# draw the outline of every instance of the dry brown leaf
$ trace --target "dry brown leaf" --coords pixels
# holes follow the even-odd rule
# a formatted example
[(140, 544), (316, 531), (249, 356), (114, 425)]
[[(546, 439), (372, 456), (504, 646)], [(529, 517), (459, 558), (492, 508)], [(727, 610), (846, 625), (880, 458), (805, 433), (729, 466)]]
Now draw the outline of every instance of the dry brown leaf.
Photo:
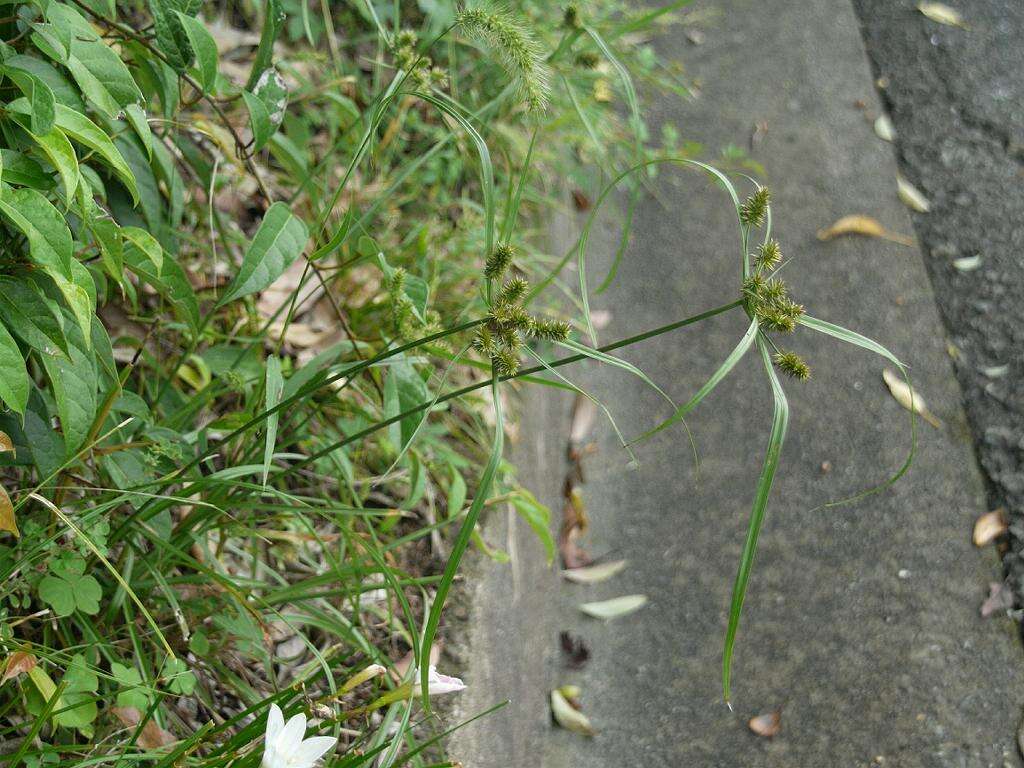
[(12, 440), (7, 433), (0, 431), (0, 452), (11, 452), (16, 451)]
[(943, 3), (933, 2), (919, 2), (917, 8), (922, 14), (933, 21), (949, 26), (956, 26), (967, 29), (960, 12)]
[(989, 594), (981, 606), (980, 611), (982, 617), (987, 618), (996, 613), (1012, 609), (1014, 604), (1014, 597), (1011, 589), (1007, 588), (1005, 584), (997, 582), (993, 582), (989, 584)]
[(0, 531), (6, 531), (11, 533), (16, 537), (20, 537), (20, 533), (17, 526), (16, 521), (15, 514), (12, 503), (5, 489), (0, 484)]
[(775, 736), (779, 733), (781, 726), (781, 710), (776, 710), (772, 712), (759, 715), (752, 718), (748, 721), (748, 726), (752, 732), (761, 737), (767, 738), (771, 738)]
[(1008, 527), (1003, 508), (999, 508), (978, 516), (975, 523), (973, 533), (973, 543), (978, 547), (986, 546), (1007, 531)]
[(842, 217), (830, 226), (819, 230), (817, 236), (819, 240), (826, 241), (844, 235), (860, 235), (870, 237), (878, 237), (905, 245), (911, 246), (915, 243), (910, 237), (889, 232), (874, 218), (860, 214), (853, 214)]
[(587, 717), (581, 712), (572, 706), (560, 689), (553, 689), (550, 696), (552, 713), (557, 723), (562, 727), (573, 732), (588, 736), (594, 736), (596, 732)]
[(18, 651), (13, 653), (8, 657), (3, 675), (0, 679), (0, 685), (16, 677), (21, 674), (26, 673), (35, 667), (37, 662), (36, 657), (30, 653)]
[(906, 409), (914, 411), (935, 428), (941, 428), (942, 423), (935, 415), (930, 412), (923, 398), (899, 375), (886, 368), (883, 372), (883, 378), (895, 400)]
[[(169, 732), (161, 728), (151, 717), (143, 727), (137, 741), (138, 745), (144, 749), (154, 749), (174, 744), (178, 740)], [(140, 711), (133, 707), (115, 707), (110, 710), (126, 728), (135, 729), (143, 718)]]
[(911, 209), (917, 212), (926, 213), (930, 212), (930, 203), (921, 191), (914, 186), (901, 175), (897, 174), (897, 190), (900, 200)]

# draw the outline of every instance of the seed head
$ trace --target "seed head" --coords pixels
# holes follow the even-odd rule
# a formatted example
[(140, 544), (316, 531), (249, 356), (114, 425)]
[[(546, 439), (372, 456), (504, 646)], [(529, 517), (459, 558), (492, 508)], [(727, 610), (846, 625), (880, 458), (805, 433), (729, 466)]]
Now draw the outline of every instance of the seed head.
[(501, 277), (510, 266), (515, 255), (513, 247), (505, 242), (497, 245), (492, 253), (486, 261), (484, 273), (488, 279), (497, 279)]
[(789, 351), (777, 353), (774, 357), (774, 363), (781, 371), (787, 375), (802, 381), (807, 380), (810, 376), (810, 369), (806, 362), (796, 353)]
[(516, 277), (505, 282), (499, 294), (497, 301), (501, 304), (517, 304), (522, 300), (529, 288), (529, 283), (524, 278)]
[(759, 246), (756, 258), (756, 266), (758, 271), (770, 271), (775, 269), (781, 261), (782, 255), (781, 250), (777, 241), (772, 239)]
[(518, 355), (513, 351), (506, 349), (500, 349), (491, 359), (500, 376), (513, 376), (518, 372), (520, 365), (520, 361)]
[(770, 200), (770, 195), (769, 190), (765, 187), (759, 187), (755, 193), (749, 197), (740, 207), (740, 215), (741, 221), (745, 224), (758, 227), (763, 225)]
[(570, 329), (569, 325), (566, 321), (541, 319), (535, 320), (530, 330), (531, 335), (534, 337), (556, 342), (565, 341), (568, 337)]

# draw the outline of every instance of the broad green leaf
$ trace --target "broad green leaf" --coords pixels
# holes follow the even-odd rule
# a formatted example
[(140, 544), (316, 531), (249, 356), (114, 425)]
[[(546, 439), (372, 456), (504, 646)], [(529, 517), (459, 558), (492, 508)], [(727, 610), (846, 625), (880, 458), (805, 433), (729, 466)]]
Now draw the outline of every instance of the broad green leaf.
[(45, 355), (67, 354), (67, 345), (61, 320), (54, 312), (49, 304), (30, 282), (11, 276), (0, 276), (0, 320), (16, 335), (33, 348)]
[(108, 46), (94, 29), (76, 9), (62, 3), (52, 2), (46, 6), (46, 17), (56, 27), (64, 27), (72, 30), (70, 49), (65, 65), (88, 100), (113, 120), (127, 105), (142, 101), (142, 95), (120, 55)]
[(6, 149), (0, 149), (0, 162), (2, 162), (2, 173), (0, 177), (6, 183), (21, 186), (31, 187), (38, 190), (47, 191), (55, 186), (51, 177), (45, 172), (40, 164), (31, 158), (17, 151)]
[(177, 12), (183, 9), (184, 5), (180, 0), (149, 0), (148, 4), (153, 18), (157, 44), (159, 48), (165, 55), (170, 65), (179, 72), (183, 72), (193, 60), (193, 53)]
[(16, 342), (0, 322), (0, 400), (17, 413), (23, 414), (28, 400), (30, 382), (24, 358)]
[(96, 307), (97, 298), (94, 284), (87, 268), (76, 260), (72, 260), (71, 266), (72, 280), (67, 280), (61, 275), (47, 271), (48, 275), (59, 290), (71, 311), (83, 336), (84, 345), (87, 350), (90, 346), (91, 328), (91, 320)]
[(147, 157), (152, 160), (154, 142), (152, 132), (150, 128), (146, 113), (138, 104), (130, 104), (125, 109), (125, 118), (132, 127), (142, 144)]
[(51, 89), (57, 101), (78, 111), (84, 111), (86, 107), (80, 93), (73, 83), (56, 67), (47, 61), (37, 57), (23, 54), (15, 54), (5, 59), (3, 63), (8, 67), (13, 67), (28, 72), (42, 80)]
[(163, 249), (158, 241), (149, 233), (139, 227), (122, 227), (120, 231), (121, 236), (141, 251), (152, 264), (156, 271), (156, 274), (160, 274), (163, 266), (164, 258)]
[[(47, 134), (53, 127), (54, 123), (56, 102), (54, 93), (45, 82), (32, 73), (14, 67), (4, 66), (3, 73), (14, 82), (22, 92), (28, 105), (28, 113), (30, 118), (29, 129), (31, 133), (38, 135)], [(13, 103), (7, 107), (12, 107)]]
[(68, 358), (43, 357), (42, 361), (48, 376), (57, 407), (65, 443), (66, 455), (71, 456), (81, 448), (95, 417), (97, 409), (97, 373), (93, 356), (85, 344), (80, 329), (69, 323), (65, 323), (70, 353)]
[(293, 215), (286, 204), (277, 201), (268, 209), (244, 257), (240, 270), (220, 301), (222, 305), (228, 302), (265, 289), (287, 269), (303, 251), (308, 238), (308, 231), (302, 220)]
[(274, 132), (269, 113), (265, 105), (261, 99), (248, 91), (243, 91), (242, 95), (250, 117), (250, 127), (253, 139), (253, 151), (259, 151), (268, 141)]
[(40, 148), (57, 171), (61, 179), (66, 201), (70, 204), (77, 188), (79, 177), (79, 170), (77, 157), (71, 144), (66, 135), (59, 129), (55, 127), (49, 133), (41, 135), (30, 134)]
[(6, 188), (0, 195), (0, 211), (28, 238), (31, 260), (52, 275), (59, 275), (70, 281), (72, 277), (71, 264), (73, 256), (73, 239), (63, 216), (44, 196), (35, 190), (22, 188), (18, 189)]
[(62, 131), (73, 139), (95, 151), (107, 164), (128, 190), (134, 201), (138, 203), (139, 195), (134, 176), (124, 158), (107, 135), (94, 123), (82, 114), (63, 105), (56, 105), (56, 124)]
[[(123, 256), (125, 265), (148, 283), (170, 303), (172, 311), (194, 331), (198, 328), (200, 323), (198, 302), (195, 293), (182, 267), (164, 252), (159, 270), (154, 263), (152, 254), (131, 239), (125, 238)], [(146, 242), (142, 235), (149, 235), (142, 230), (131, 230), (143, 233), (135, 238), (140, 242)]]
[(281, 0), (267, 0), (264, 4), (263, 26), (261, 32), (261, 37), (246, 86), (246, 90), (253, 90), (265, 70), (271, 66), (274, 43), (285, 20), (285, 13)]
[(266, 109), (272, 131), (276, 131), (283, 121), (288, 103), (288, 90), (283, 78), (275, 68), (271, 67), (265, 70), (258, 80), (252, 91), (253, 95), (260, 99)]
[(121, 236), (121, 229), (113, 220), (104, 218), (95, 218), (86, 222), (89, 229), (94, 236), (99, 247), (101, 260), (109, 275), (123, 286), (124, 282), (123, 275), (123, 246)]
[[(76, 654), (69, 665), (62, 681), (66, 685), (61, 700), (61, 711), (54, 715), (54, 722), (61, 726), (78, 729), (87, 735), (91, 733), (91, 724), (98, 716), (98, 708), (95, 694), (99, 686), (98, 676), (89, 667), (81, 654)], [(90, 595), (95, 595), (98, 602), (100, 594), (98, 582), (91, 576), (83, 576), (75, 589), (88, 590)], [(98, 603), (93, 614), (98, 613), (99, 607)]]
[(66, 453), (65, 446), (62, 436), (51, 424), (50, 414), (38, 389), (33, 387), (24, 416), (24, 424), (23, 429), (32, 459), (38, 470), (40, 480), (54, 477), (64, 461)]
[(200, 20), (176, 10), (174, 12), (195, 56), (200, 85), (206, 93), (211, 91), (216, 81), (218, 66), (218, 51), (216, 42)]
[[(284, 384), (282, 375), (280, 357), (272, 356), (267, 359), (266, 366), (265, 393), (265, 407), (268, 411), (272, 409), (280, 402), (283, 392)], [(267, 417), (262, 483), (266, 485), (275, 447), (280, 411), (275, 411)]]

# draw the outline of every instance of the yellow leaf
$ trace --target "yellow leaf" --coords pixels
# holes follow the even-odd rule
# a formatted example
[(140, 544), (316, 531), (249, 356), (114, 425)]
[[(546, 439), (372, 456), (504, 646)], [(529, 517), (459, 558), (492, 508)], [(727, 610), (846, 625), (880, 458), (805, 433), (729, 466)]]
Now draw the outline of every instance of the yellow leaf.
[(29, 672), (35, 667), (37, 662), (36, 658), (33, 654), (21, 651), (11, 653), (7, 660), (2, 678), (0, 678), (0, 685), (24, 673)]
[(9, 436), (4, 432), (0, 430), (0, 452), (13, 452), (15, 449), (13, 442)]
[(553, 716), (558, 724), (562, 727), (573, 732), (592, 737), (596, 732), (586, 716), (572, 706), (560, 690), (556, 689), (551, 691), (550, 699)]
[(883, 378), (892, 395), (901, 406), (917, 413), (930, 424), (938, 429), (942, 427), (941, 421), (929, 411), (924, 400), (902, 377), (886, 368), (883, 372)]
[(20, 537), (20, 533), (17, 526), (13, 506), (9, 496), (3, 486), (0, 486), (0, 531), (6, 531), (11, 533), (16, 537)]
[(899, 174), (897, 176), (897, 189), (898, 195), (902, 202), (914, 211), (925, 213), (930, 212), (930, 204), (924, 194)]
[(981, 547), (986, 545), (1005, 533), (1008, 529), (1007, 523), (1004, 516), (1004, 510), (1000, 508), (981, 515), (976, 521), (973, 533), (973, 541), (976, 546)]
[(605, 103), (613, 101), (613, 93), (610, 85), (607, 80), (602, 78), (595, 81), (593, 90), (594, 98), (596, 101)]
[(925, 16), (934, 21), (945, 25), (966, 28), (961, 14), (956, 10), (945, 4), (936, 2), (918, 2), (917, 9)]
[(845, 235), (859, 235), (871, 237), (878, 237), (909, 246), (914, 244), (912, 237), (888, 232), (876, 219), (860, 214), (852, 214), (841, 218), (830, 226), (819, 230), (817, 234), (818, 239), (824, 241)]

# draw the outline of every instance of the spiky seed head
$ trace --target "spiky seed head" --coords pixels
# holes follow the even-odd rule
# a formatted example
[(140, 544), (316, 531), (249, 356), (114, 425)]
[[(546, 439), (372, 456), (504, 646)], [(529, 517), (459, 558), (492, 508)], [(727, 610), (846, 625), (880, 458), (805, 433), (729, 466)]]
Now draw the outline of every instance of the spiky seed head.
[(500, 325), (518, 331), (526, 332), (530, 330), (533, 321), (526, 309), (519, 305), (506, 303), (496, 303), (492, 313), (493, 319)]
[(568, 337), (570, 329), (568, 322), (558, 320), (538, 319), (534, 321), (531, 331), (532, 336), (550, 341), (558, 342), (565, 341)]
[(516, 304), (520, 302), (526, 294), (529, 288), (529, 283), (524, 279), (519, 277), (515, 277), (505, 282), (498, 296), (498, 302), (504, 304)]
[(468, 34), (484, 41), (497, 55), (504, 69), (516, 85), (521, 96), (531, 114), (542, 112), (546, 106), (550, 90), (549, 81), (549, 70), (545, 61), (543, 50), (528, 30), (506, 11), (483, 7), (464, 9), (456, 18), (456, 23)]
[(781, 371), (787, 375), (802, 381), (807, 380), (810, 376), (810, 369), (806, 362), (796, 353), (789, 351), (777, 353), (774, 357), (774, 363)]
[(578, 29), (581, 25), (581, 20), (578, 7), (574, 4), (570, 4), (564, 9), (563, 20), (563, 24), (566, 28), (573, 29)]
[(776, 240), (772, 239), (759, 246), (756, 258), (756, 266), (759, 271), (770, 271), (776, 268), (782, 259), (782, 255), (780, 247)]
[(492, 361), (500, 376), (513, 376), (518, 372), (520, 365), (520, 361), (517, 353), (508, 349), (501, 349), (492, 357)]
[(394, 36), (393, 47), (397, 49), (402, 48), (414, 47), (417, 43), (418, 37), (415, 31), (408, 29), (402, 29)]
[(399, 267), (393, 271), (387, 285), (388, 292), (392, 294), (402, 294), (404, 290), (406, 271), (404, 268)]
[(448, 75), (447, 71), (440, 67), (434, 66), (429, 70), (429, 80), (431, 84), (437, 87), (442, 88), (446, 87), (448, 83)]
[(484, 273), (486, 278), (491, 279), (499, 279), (511, 265), (515, 255), (515, 251), (511, 245), (507, 243), (502, 243), (497, 245), (492, 253), (486, 260)]
[(488, 357), (492, 357), (498, 350), (492, 330), (485, 325), (479, 327), (473, 339), (472, 344), (473, 349), (479, 353)]
[(767, 303), (777, 303), (787, 300), (788, 296), (786, 284), (781, 279), (775, 278), (771, 278), (764, 283), (761, 293), (761, 300)]
[(758, 273), (755, 273), (744, 280), (742, 287), (742, 293), (745, 298), (752, 302), (756, 303), (762, 301), (762, 296), (765, 286), (765, 280), (763, 276)]
[(740, 207), (740, 215), (741, 221), (745, 224), (758, 227), (763, 225), (770, 201), (770, 194), (768, 188), (764, 187), (759, 187), (756, 192), (749, 197)]

